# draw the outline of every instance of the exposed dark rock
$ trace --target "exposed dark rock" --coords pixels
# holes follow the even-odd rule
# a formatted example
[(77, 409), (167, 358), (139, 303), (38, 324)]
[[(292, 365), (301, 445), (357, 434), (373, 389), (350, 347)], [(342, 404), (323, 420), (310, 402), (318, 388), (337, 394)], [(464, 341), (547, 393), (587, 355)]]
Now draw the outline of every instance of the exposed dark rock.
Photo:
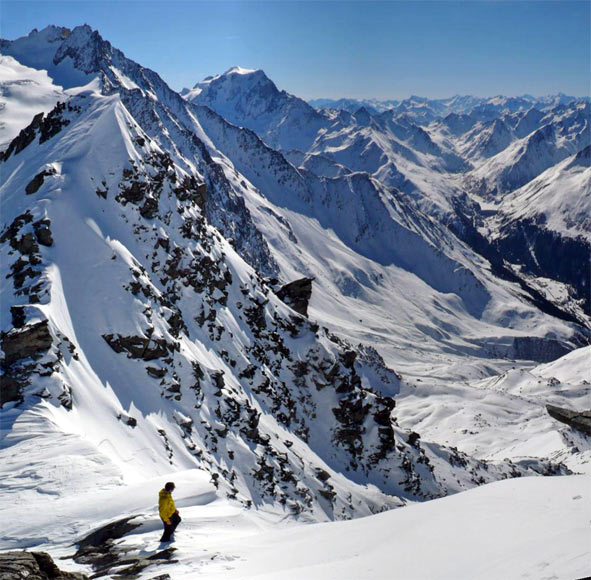
[(186, 176), (183, 180), (174, 190), (177, 197), (180, 201), (193, 200), (201, 209), (205, 209), (207, 199), (206, 195), (207, 191), (207, 187), (205, 183), (199, 183), (194, 176)]
[(132, 203), (137, 203), (143, 200), (148, 190), (148, 185), (144, 182), (136, 181), (132, 181), (128, 186), (120, 185), (120, 193), (117, 198), (125, 201)]
[(54, 108), (42, 121), (39, 126), (40, 134), (39, 143), (43, 143), (59, 133), (62, 128), (70, 124), (70, 120), (63, 118), (63, 112), (67, 109), (70, 111), (75, 110), (79, 111), (79, 109), (61, 102), (58, 102)]
[[(495, 241), (499, 251), (507, 260), (513, 263), (522, 264), (527, 272), (537, 276), (552, 278), (567, 284), (573, 289), (575, 298), (582, 300), (584, 304), (584, 310), (588, 316), (591, 312), (591, 303), (589, 295), (589, 280), (591, 280), (591, 244), (582, 237), (574, 238), (562, 235), (530, 219), (509, 223), (502, 229), (501, 234)], [(556, 256), (561, 256), (557, 261)]]
[(53, 244), (53, 240), (50, 228), (51, 223), (49, 219), (45, 219), (34, 223), (34, 228), (35, 236), (39, 244), (49, 247)]
[(312, 294), (312, 286), (313, 278), (302, 278), (284, 285), (277, 292), (277, 296), (294, 310), (300, 314), (307, 316), (308, 305)]
[(373, 415), (375, 422), (379, 425), (383, 427), (388, 427), (392, 424), (391, 417), (391, 412), (395, 407), (395, 400), (390, 397), (384, 397), (378, 399), (378, 403), (380, 404), (381, 408)]
[(353, 350), (348, 350), (341, 353), (340, 359), (344, 367), (347, 368), (352, 369), (354, 365), (355, 361), (357, 357), (357, 353)]
[(223, 388), (225, 384), (224, 377), (224, 371), (216, 371), (211, 373), (211, 378), (213, 379), (214, 383), (218, 389), (222, 389)]
[(133, 428), (137, 426), (137, 420), (133, 417), (132, 417), (125, 415), (121, 415), (121, 413), (118, 417), (119, 420), (123, 421), (127, 425)]
[(35, 241), (33, 236), (30, 232), (18, 238), (12, 238), (10, 242), (12, 247), (24, 255), (29, 255), (33, 253), (39, 249)]
[(149, 375), (154, 378), (161, 378), (165, 376), (167, 372), (165, 368), (161, 368), (146, 366), (146, 370)]
[(174, 345), (170, 344), (163, 338), (156, 338), (140, 336), (123, 336), (116, 334), (106, 334), (102, 337), (116, 353), (127, 352), (128, 358), (140, 359), (148, 361), (164, 357), (175, 349)]
[[(525, 265), (527, 273), (559, 280), (568, 284), (575, 290), (575, 294), (584, 301), (584, 309), (588, 315), (590, 310), (588, 289), (590, 248), (588, 242), (562, 237), (557, 232), (539, 231), (537, 226), (528, 222), (518, 222), (510, 225), (511, 229), (503, 232), (503, 236), (493, 242), (487, 239), (479, 230), (480, 209), (465, 195), (453, 200), (457, 220), (450, 221), (449, 226), (452, 232), (490, 262), (492, 274), (501, 278), (519, 284), (526, 293), (529, 301), (545, 313), (570, 322), (581, 323), (575, 315), (550, 301), (537, 290), (530, 285), (527, 280), (517, 274), (506, 265), (505, 261)], [(562, 260), (556, 260), (556, 256), (561, 256)]]
[(126, 578), (137, 578), (140, 572), (149, 566), (165, 564), (176, 562), (171, 558), (176, 548), (168, 548), (148, 557), (144, 557), (137, 553), (133, 547), (120, 547), (116, 541), (141, 525), (130, 521), (138, 516), (131, 516), (110, 523), (96, 530), (77, 543), (78, 548), (73, 557), (74, 561), (80, 564), (91, 565), (95, 571), (92, 577), (97, 578), (104, 576)]
[(325, 482), (331, 477), (329, 473), (323, 469), (321, 468), (316, 468), (316, 476), (320, 481)]
[(514, 358), (519, 359), (532, 360), (542, 363), (554, 361), (572, 350), (566, 345), (554, 339), (535, 337), (515, 337), (513, 341)]
[(59, 569), (49, 554), (42, 552), (11, 551), (11, 552), (0, 553), (0, 580), (88, 580), (88, 576), (80, 573), (66, 572)]
[(44, 178), (53, 175), (56, 173), (54, 169), (47, 169), (49, 170), (44, 170), (37, 174), (28, 184), (25, 189), (27, 195), (33, 194), (37, 192), (44, 182)]
[(551, 417), (570, 426), (575, 429), (591, 437), (591, 410), (578, 412), (562, 408), (552, 405), (546, 405), (547, 411)]
[(326, 499), (330, 501), (331, 501), (335, 498), (337, 494), (331, 489), (320, 489), (319, 488), (318, 493)]
[(140, 523), (131, 523), (132, 520), (139, 516), (129, 516), (110, 523), (92, 532), (77, 543), (79, 553), (82, 549), (94, 547), (99, 547), (109, 540), (119, 539), (129, 532), (140, 526)]
[(143, 205), (140, 209), (140, 213), (144, 218), (149, 219), (153, 219), (157, 217), (159, 208), (158, 204), (158, 200), (152, 197), (147, 197)]
[(0, 238), (0, 243), (4, 243), (10, 239), (11, 246), (15, 247), (13, 244), (16, 239), (21, 228), (26, 224), (32, 222), (33, 218), (32, 214), (28, 211), (16, 217), (8, 228), (5, 230)]
[(37, 133), (41, 134), (38, 142), (42, 143), (54, 136), (71, 122), (67, 119), (63, 118), (63, 112), (67, 109), (71, 111), (79, 109), (68, 104), (58, 102), (52, 111), (46, 116), (42, 113), (37, 114), (29, 125), (19, 133), (15, 139), (11, 142), (4, 154), (0, 154), (0, 160), (6, 160), (13, 154), (18, 154), (25, 148), (35, 140)]
[(52, 343), (52, 337), (48, 327), (48, 321), (42, 321), (37, 323), (19, 328), (15, 328), (3, 335), (0, 342), (5, 355), (3, 367), (6, 367), (17, 361), (43, 354), (48, 351)]
[(20, 328), (24, 326), (26, 319), (26, 315), (25, 310), (23, 306), (13, 306), (10, 308), (12, 319), (13, 327)]
[(28, 383), (27, 381), (11, 375), (9, 372), (6, 372), (0, 376), (0, 407), (6, 403), (12, 401), (18, 401), (22, 400), (22, 390)]
[(16, 138), (12, 141), (2, 157), (2, 161), (8, 159), (12, 153), (17, 154), (21, 152), (25, 148), (35, 139), (36, 131), (40, 126), (44, 117), (44, 113), (38, 113), (33, 119), (30, 125), (20, 131)]
[(71, 410), (73, 406), (72, 391), (70, 385), (62, 385), (63, 389), (62, 393), (57, 397), (60, 402), (66, 409)]

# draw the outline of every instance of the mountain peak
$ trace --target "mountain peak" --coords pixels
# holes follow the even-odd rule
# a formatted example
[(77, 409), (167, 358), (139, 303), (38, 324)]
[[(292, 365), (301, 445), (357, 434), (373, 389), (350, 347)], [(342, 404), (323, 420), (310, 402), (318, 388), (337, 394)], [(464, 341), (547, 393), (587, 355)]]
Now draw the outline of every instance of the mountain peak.
[(260, 69), (248, 69), (238, 66), (234, 66), (225, 71), (222, 76), (226, 76), (232, 74), (247, 75), (259, 72), (264, 72)]

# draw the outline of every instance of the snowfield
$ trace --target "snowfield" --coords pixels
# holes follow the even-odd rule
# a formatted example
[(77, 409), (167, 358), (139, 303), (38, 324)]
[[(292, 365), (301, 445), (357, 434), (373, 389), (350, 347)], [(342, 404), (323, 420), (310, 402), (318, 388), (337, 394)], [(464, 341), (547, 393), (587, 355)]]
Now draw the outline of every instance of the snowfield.
[[(124, 484), (121, 475), (102, 453), (75, 437), (46, 432), (42, 442), (24, 438), (13, 448), (0, 452), (4, 473), (0, 513), (4, 524), (1, 544), (3, 549), (25, 548), (49, 551), (55, 558), (73, 555), (73, 543), (100, 525), (130, 515), (139, 526), (118, 543), (145, 558), (158, 552), (161, 527), (156, 505), (157, 491), (169, 480), (176, 481), (175, 500), (183, 520), (176, 533), (174, 563), (150, 568), (138, 577), (145, 580), (166, 572), (176, 579), (302, 579), (369, 580), (399, 578), (410, 580), (448, 580), (549, 579), (570, 580), (588, 576), (591, 569), (591, 478), (587, 475), (544, 478), (526, 477), (486, 485), (463, 493), (355, 520), (322, 524), (295, 525), (277, 512), (244, 510), (218, 496), (204, 472), (195, 469), (144, 479), (139, 483)], [(15, 429), (34, 434), (35, 424), (33, 416), (27, 424), (22, 417)], [(66, 570), (87, 570), (66, 559), (59, 565)]]

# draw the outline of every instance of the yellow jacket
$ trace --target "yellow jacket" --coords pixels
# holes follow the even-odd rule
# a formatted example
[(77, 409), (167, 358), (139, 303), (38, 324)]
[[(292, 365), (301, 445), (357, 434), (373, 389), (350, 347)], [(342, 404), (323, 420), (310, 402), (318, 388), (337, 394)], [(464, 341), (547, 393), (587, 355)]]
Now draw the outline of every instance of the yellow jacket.
[(163, 521), (168, 521), (172, 515), (176, 512), (176, 508), (171, 493), (162, 488), (159, 493), (159, 515)]

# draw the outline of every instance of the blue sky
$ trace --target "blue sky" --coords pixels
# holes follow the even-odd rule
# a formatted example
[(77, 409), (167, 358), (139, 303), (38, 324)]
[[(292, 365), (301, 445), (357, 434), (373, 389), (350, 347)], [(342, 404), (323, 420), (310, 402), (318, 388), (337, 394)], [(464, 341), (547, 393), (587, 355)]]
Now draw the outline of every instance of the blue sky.
[(11, 39), (50, 24), (72, 27), (87, 22), (127, 56), (157, 71), (174, 89), (190, 86), (207, 75), (220, 73), (234, 65), (263, 69), (279, 87), (304, 98), (324, 97), (401, 98), (414, 94), (431, 97), (442, 97), (457, 94), (491, 95), (544, 94), (560, 92), (578, 95), (590, 94), (590, 1), (489, 2), (485, 1), (375, 2), (371, 1), (349, 2), (234, 1), (202, 2), (189, 0), (149, 1), (54, 1), (0, 0), (0, 36)]

